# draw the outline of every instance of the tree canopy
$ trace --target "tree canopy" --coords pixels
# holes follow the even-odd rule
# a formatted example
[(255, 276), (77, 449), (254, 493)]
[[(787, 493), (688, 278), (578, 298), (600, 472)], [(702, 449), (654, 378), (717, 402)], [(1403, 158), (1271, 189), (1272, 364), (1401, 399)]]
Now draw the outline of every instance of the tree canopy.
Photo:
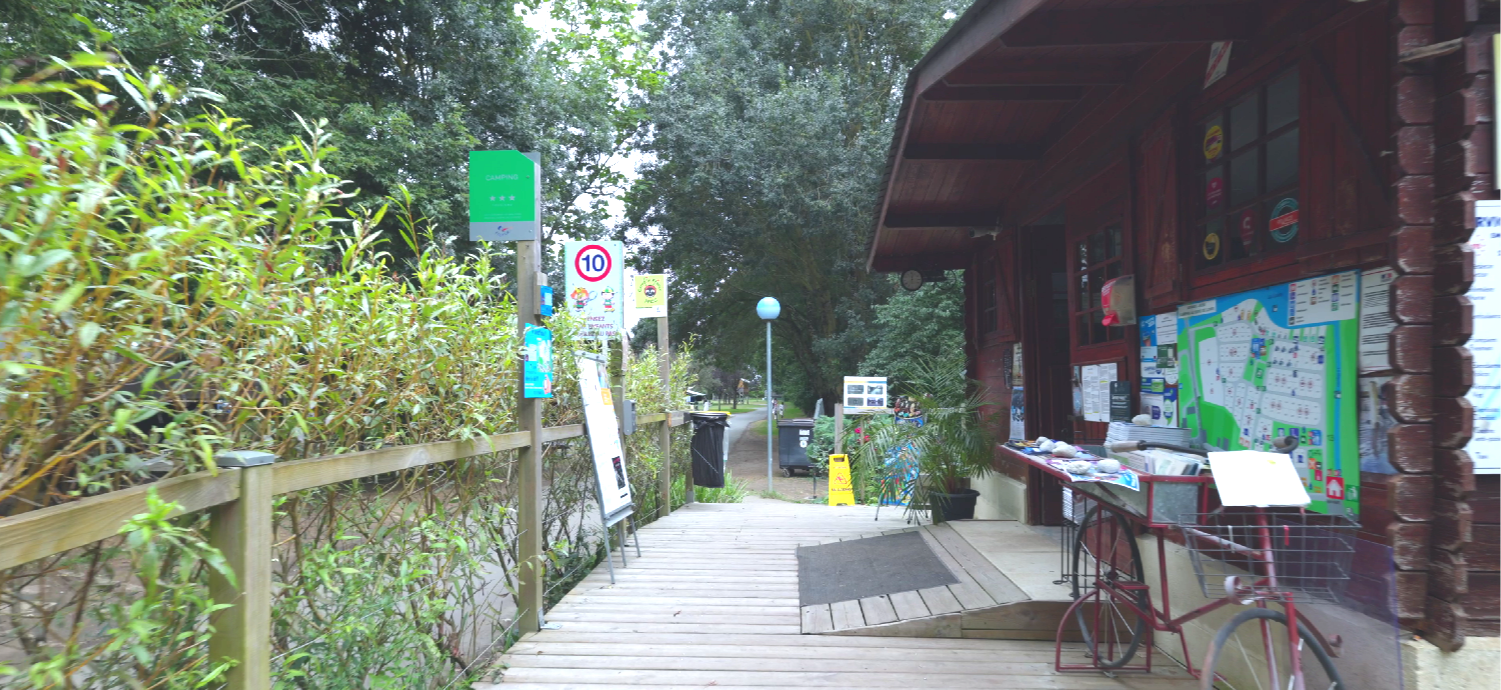
[(756, 362), (762, 328), (752, 309), (760, 296), (777, 296), (784, 308), (774, 327), (777, 358), (799, 375), (778, 387), (809, 407), (817, 397), (834, 398), (841, 376), (854, 373), (877, 336), (873, 308), (891, 293), (890, 282), (865, 273), (865, 252), (880, 178), (905, 75), (948, 24), (963, 2), (868, 0), (800, 0), (796, 2), (752, 2), (748, 0), (649, 0), (647, 32), (665, 57), (666, 83), (646, 102), (649, 131), (642, 146), (651, 156), (629, 198), (629, 213), (647, 269), (672, 271), (675, 282), (673, 316), (678, 331), (702, 334), (704, 353), (727, 363)]

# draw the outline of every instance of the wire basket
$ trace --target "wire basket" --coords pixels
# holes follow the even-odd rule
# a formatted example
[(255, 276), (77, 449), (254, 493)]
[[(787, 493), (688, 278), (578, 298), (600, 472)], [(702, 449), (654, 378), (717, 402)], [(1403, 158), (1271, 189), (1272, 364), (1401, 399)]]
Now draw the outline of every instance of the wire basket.
[(1179, 526), (1204, 596), (1213, 600), (1232, 594), (1246, 598), (1274, 598), (1286, 593), (1298, 601), (1340, 602), (1349, 581), (1358, 524), (1346, 517), (1301, 513), (1267, 513), (1225, 510), (1213, 513), (1189, 513), (1181, 516)]

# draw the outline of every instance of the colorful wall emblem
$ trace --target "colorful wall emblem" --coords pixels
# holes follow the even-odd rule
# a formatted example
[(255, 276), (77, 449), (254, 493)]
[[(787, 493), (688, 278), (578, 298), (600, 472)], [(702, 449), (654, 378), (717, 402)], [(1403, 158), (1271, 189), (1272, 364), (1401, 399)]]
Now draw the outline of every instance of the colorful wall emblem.
[(1296, 199), (1290, 197), (1279, 200), (1273, 209), (1269, 226), (1269, 231), (1273, 239), (1280, 243), (1287, 243), (1296, 237), (1298, 230), (1298, 204)]
[(1213, 161), (1218, 159), (1222, 153), (1224, 136), (1222, 127), (1218, 125), (1214, 125), (1207, 128), (1203, 143), (1203, 151), (1206, 161)]

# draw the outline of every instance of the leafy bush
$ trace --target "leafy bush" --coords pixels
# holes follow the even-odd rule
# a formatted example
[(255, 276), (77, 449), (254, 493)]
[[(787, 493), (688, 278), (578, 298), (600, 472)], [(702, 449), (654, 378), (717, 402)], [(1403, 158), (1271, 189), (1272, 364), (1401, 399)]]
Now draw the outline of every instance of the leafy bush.
[[(284, 460), (513, 431), (519, 348), (514, 300), (489, 257), (454, 257), (412, 214), (405, 194), (370, 212), (349, 211), (354, 193), (325, 166), (332, 151), (321, 123), (306, 123), (304, 136), (271, 151), (245, 143), (245, 124), (215, 111), (191, 112), (214, 98), (86, 52), (23, 78), (0, 71), (0, 517), (216, 466), (215, 454), (233, 448), (264, 448)], [(499, 453), (282, 495), (276, 505), (274, 671), (278, 688), (447, 687), (473, 677), (514, 637), (516, 583), (514, 453)], [(222, 671), (224, 661), (206, 657), (207, 611), (206, 569), (215, 563), (198, 533), (204, 514), (169, 519), (156, 507), (132, 534), (0, 573), (7, 618), (0, 625), (0, 651), (24, 660), (4, 683), (84, 688), (204, 686)], [(588, 516), (595, 504), (586, 443), (552, 445), (544, 454), (544, 526), (552, 585), (564, 583), (596, 542)], [(643, 520), (656, 517), (657, 434), (650, 428), (627, 439), (627, 457)], [(661, 387), (651, 352), (626, 363), (628, 390), (648, 414), (680, 397)], [(576, 364), (565, 356), (557, 360), (555, 399), (543, 409), (547, 426), (580, 421)], [(372, 231), (391, 209), (416, 258), (397, 267)], [(577, 323), (562, 315), (552, 321), (558, 353), (598, 347), (576, 339)], [(675, 356), (673, 391), (685, 389), (691, 356)]]

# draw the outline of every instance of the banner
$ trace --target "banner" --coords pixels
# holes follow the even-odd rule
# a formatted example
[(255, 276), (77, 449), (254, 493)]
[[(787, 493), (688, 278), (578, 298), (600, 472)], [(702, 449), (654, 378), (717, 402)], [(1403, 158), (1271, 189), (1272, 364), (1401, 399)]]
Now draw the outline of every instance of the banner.
[(667, 274), (637, 274), (633, 279), (635, 309), (637, 318), (659, 318), (668, 316)]
[(618, 339), (623, 331), (625, 305), (624, 284), (624, 245), (617, 241), (564, 242), (565, 286), (565, 300), (569, 312), (582, 318), (585, 323), (580, 337), (595, 339), (601, 338)]
[(631, 488), (628, 480), (608, 376), (604, 363), (586, 354), (578, 358), (580, 388), (587, 431), (599, 486), (603, 512), (607, 517), (632, 506)]
[(550, 330), (542, 327), (527, 325), (524, 341), (524, 380), (523, 397), (528, 398), (552, 398), (554, 362), (552, 344), (553, 338)]

